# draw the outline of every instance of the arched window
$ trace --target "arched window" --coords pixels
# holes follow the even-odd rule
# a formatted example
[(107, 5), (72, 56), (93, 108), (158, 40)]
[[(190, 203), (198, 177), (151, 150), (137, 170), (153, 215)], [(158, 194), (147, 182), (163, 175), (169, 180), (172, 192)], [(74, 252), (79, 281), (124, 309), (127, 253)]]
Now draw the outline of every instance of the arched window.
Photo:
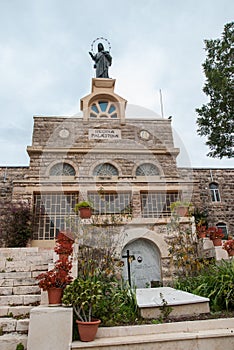
[(95, 167), (93, 174), (95, 176), (118, 176), (118, 170), (112, 164), (106, 163), (102, 163), (104, 164), (99, 164), (99, 165)]
[(220, 198), (219, 187), (217, 183), (210, 183), (209, 187), (211, 195), (212, 201), (215, 202), (220, 202), (221, 200)]
[(70, 164), (66, 163), (56, 163), (50, 170), (50, 176), (75, 176), (75, 170)]
[(136, 176), (152, 176), (159, 175), (159, 171), (157, 167), (153, 164), (149, 163), (144, 163), (137, 167), (136, 172)]
[(99, 100), (101, 101), (96, 101), (91, 105), (90, 114), (90, 118), (98, 118), (102, 119), (105, 118), (109, 119), (113, 119), (117, 118), (117, 109), (115, 104), (111, 101), (103, 100)]
[(225, 223), (221, 222), (220, 221), (217, 225), (216, 223), (216, 227), (221, 229), (223, 234), (224, 234), (224, 238), (222, 239), (228, 239), (228, 234), (227, 225)]

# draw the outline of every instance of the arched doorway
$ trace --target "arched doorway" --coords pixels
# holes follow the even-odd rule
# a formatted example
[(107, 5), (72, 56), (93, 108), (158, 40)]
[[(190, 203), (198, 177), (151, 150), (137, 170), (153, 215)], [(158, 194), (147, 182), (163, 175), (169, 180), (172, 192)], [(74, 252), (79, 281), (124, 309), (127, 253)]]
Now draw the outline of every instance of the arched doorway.
[[(122, 260), (124, 264), (123, 269), (123, 276), (124, 280), (128, 281), (130, 279), (132, 288), (134, 285), (136, 288), (157, 287), (161, 281), (161, 264), (160, 253), (156, 245), (152, 242), (146, 239), (140, 238), (126, 244), (122, 252)], [(130, 256), (129, 260), (127, 257), (128, 254)], [(130, 266), (130, 277), (129, 276), (129, 268)], [(128, 267), (127, 259), (129, 261), (129, 265)]]

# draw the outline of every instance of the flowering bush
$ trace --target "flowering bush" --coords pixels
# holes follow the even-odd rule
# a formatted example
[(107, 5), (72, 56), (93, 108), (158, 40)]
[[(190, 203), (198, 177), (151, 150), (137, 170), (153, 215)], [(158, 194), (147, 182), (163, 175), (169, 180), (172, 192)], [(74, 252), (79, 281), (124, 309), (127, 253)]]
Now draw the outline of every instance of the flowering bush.
[(229, 254), (233, 249), (234, 251), (234, 241), (233, 239), (231, 240), (227, 240), (223, 245), (223, 249), (225, 249), (228, 253)]
[(208, 228), (208, 236), (209, 236), (211, 240), (213, 240), (217, 238), (218, 238), (222, 239), (224, 236), (224, 235), (221, 228), (218, 228), (214, 226), (215, 227), (212, 227)]
[(72, 253), (73, 249), (73, 246), (72, 248), (74, 241), (72, 237), (71, 239), (71, 235), (70, 232), (68, 232), (60, 231), (57, 236), (56, 240), (56, 244), (54, 250), (57, 254), (65, 254), (69, 255)]
[(68, 260), (68, 256), (72, 253), (73, 248), (72, 247), (74, 241), (71, 237), (71, 233), (67, 232), (59, 231), (56, 241), (56, 245), (54, 251), (59, 254), (66, 254), (67, 256), (65, 259), (57, 260), (53, 269), (46, 272), (40, 274), (35, 278), (39, 280), (39, 287), (46, 291), (51, 288), (65, 288), (70, 282), (71, 284), (72, 278), (70, 274), (72, 266), (72, 262)]
[(197, 226), (196, 228), (198, 237), (206, 237), (208, 233), (206, 226)]
[(51, 270), (48, 271), (40, 274), (35, 278), (39, 280), (39, 287), (46, 291), (51, 288), (65, 288), (72, 280), (70, 273), (72, 265), (72, 263), (66, 260), (65, 261), (59, 260), (55, 263), (55, 267)]

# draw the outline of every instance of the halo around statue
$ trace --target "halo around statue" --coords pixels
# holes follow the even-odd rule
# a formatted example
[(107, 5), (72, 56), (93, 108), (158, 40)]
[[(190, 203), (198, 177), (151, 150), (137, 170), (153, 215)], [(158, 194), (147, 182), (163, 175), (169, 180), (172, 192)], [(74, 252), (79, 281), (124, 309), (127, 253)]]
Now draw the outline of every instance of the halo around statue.
[(108, 44), (109, 52), (111, 51), (111, 46), (110, 42), (105, 38), (103, 37), (99, 37), (94, 40), (93, 41), (91, 45), (91, 52), (94, 53), (93, 48), (94, 50), (94, 46), (97, 41), (101, 42), (102, 41), (106, 42)]

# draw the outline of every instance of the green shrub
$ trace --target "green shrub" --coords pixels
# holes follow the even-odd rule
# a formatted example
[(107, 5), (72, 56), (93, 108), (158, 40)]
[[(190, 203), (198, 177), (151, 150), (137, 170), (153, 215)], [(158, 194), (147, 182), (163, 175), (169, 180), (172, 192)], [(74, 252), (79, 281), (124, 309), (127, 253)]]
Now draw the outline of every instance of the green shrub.
[(191, 293), (210, 298), (210, 306), (212, 311), (229, 310), (234, 310), (234, 260), (228, 261), (223, 260), (219, 263), (213, 264), (208, 267), (201, 270), (199, 275), (194, 277), (179, 278), (175, 284), (176, 289), (177, 288)]
[(1, 245), (8, 247), (25, 247), (32, 236), (32, 211), (28, 203), (23, 202), (19, 202), (14, 204), (9, 202), (1, 211), (0, 235)]
[[(93, 278), (99, 281), (101, 286), (101, 293), (102, 297), (94, 304), (92, 312), (94, 317), (102, 320), (102, 326), (114, 326), (128, 324), (133, 324), (138, 316), (138, 311), (135, 294), (129, 287), (129, 286), (120, 279), (117, 279), (117, 275), (120, 278), (121, 272), (121, 262), (116, 258), (115, 251), (115, 246), (113, 246), (111, 241), (110, 244), (105, 244), (100, 240), (100, 243), (98, 242), (96, 247), (81, 246), (79, 250), (78, 259), (79, 273), (79, 277), (85, 280)], [(99, 247), (101, 242), (102, 242), (103, 247)]]
[(194, 234), (192, 227), (192, 221), (185, 224), (181, 223), (179, 216), (173, 214), (170, 218), (170, 220), (167, 226), (167, 236), (164, 238), (168, 246), (168, 254), (170, 258), (172, 265), (174, 268), (174, 275), (179, 276), (194, 276), (200, 273), (200, 270), (205, 262), (198, 257), (197, 245), (196, 234)]
[(21, 343), (20, 343), (16, 346), (16, 350), (24, 350), (25, 349), (23, 344)]
[(79, 277), (66, 287), (63, 296), (63, 303), (66, 305), (72, 305), (75, 312), (76, 318), (86, 320), (91, 316), (102, 321), (102, 326), (114, 326), (128, 324), (133, 324), (138, 316), (138, 311), (135, 294), (125, 283), (116, 280), (114, 277), (110, 278), (100, 276), (87, 277), (86, 279)]
[(102, 319), (102, 326), (114, 326), (128, 324), (133, 324), (138, 317), (138, 309), (136, 299), (135, 292), (129, 288), (129, 286), (125, 283), (113, 279), (109, 280), (102, 281), (102, 290), (103, 296), (97, 304), (95, 308), (95, 317)]

